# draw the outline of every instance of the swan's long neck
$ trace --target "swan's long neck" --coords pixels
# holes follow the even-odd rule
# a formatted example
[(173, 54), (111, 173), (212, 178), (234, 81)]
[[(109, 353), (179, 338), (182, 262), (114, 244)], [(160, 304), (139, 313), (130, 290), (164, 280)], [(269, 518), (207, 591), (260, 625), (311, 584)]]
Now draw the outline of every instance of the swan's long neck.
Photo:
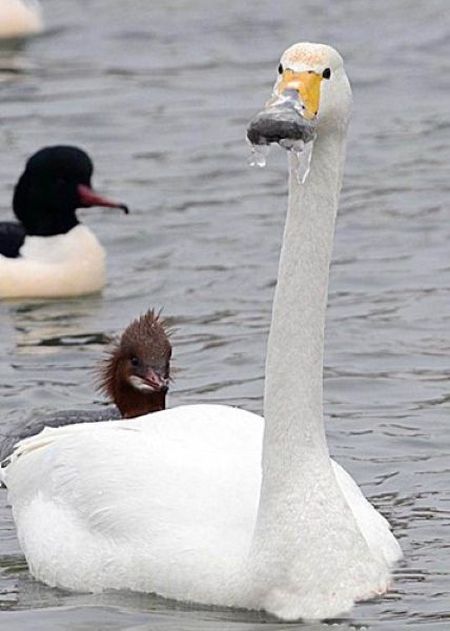
[(333, 481), (323, 422), (323, 399), (322, 394), (324, 331), (329, 271), (338, 199), (341, 185), (346, 133), (337, 133), (316, 139), (309, 174), (304, 185), (299, 183), (295, 170), (297, 163), (294, 154), (290, 158), (289, 205), (284, 235), (267, 352), (264, 414), (265, 424), (262, 466), (263, 473), (256, 529), (252, 545), (255, 572), (266, 575), (290, 566), (290, 556), (297, 546), (299, 525), (311, 512), (311, 504), (319, 494), (318, 485), (332, 493)]
[[(321, 546), (329, 543), (323, 531), (323, 507), (331, 506), (331, 512), (352, 520), (340, 494), (332, 470), (324, 431), (322, 392), (324, 331), (329, 271), (337, 207), (342, 178), (345, 138), (345, 130), (316, 140), (309, 175), (304, 185), (299, 184), (295, 171), (296, 157), (290, 156), (290, 178), (289, 205), (283, 243), (267, 353), (265, 397), (265, 426), (262, 467), (263, 473), (257, 521), (250, 555), (251, 583), (256, 590), (287, 580), (287, 575), (300, 580), (302, 572), (297, 563), (312, 554), (311, 563), (313, 567), (320, 555)], [(320, 536), (323, 541), (319, 545), (314, 536)]]
[(322, 391), (324, 332), (329, 270), (344, 156), (345, 133), (335, 132), (315, 141), (310, 172), (304, 184), (300, 184), (295, 172), (297, 157), (291, 154), (290, 163), (289, 205), (284, 235), (267, 352), (265, 398), (264, 471), (270, 470), (270, 478), (282, 484), (286, 476), (293, 479), (297, 463), (302, 469), (306, 461), (316, 461), (328, 455), (323, 422), (323, 402)]
[(358, 600), (360, 594), (387, 580), (386, 565), (370, 550), (339, 485), (328, 452), (323, 422), (322, 389), (324, 330), (329, 270), (338, 198), (341, 185), (346, 130), (316, 140), (310, 174), (304, 186), (299, 185), (294, 170), (295, 157), (291, 157), (289, 206), (281, 257), (267, 356), (265, 403), (265, 426), (261, 491), (255, 530), (248, 560), (248, 586), (250, 597), (269, 611), (285, 618), (318, 617), (322, 599), (333, 603), (337, 612), (345, 609), (345, 603)]

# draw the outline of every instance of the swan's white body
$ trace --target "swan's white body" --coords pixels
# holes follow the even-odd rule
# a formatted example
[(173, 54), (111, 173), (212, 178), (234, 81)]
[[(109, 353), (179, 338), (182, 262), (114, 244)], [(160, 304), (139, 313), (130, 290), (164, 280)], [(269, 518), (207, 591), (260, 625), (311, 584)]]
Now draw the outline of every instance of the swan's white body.
[[(259, 583), (248, 580), (246, 562), (256, 522), (261, 482), (261, 456), (264, 422), (260, 416), (235, 408), (213, 405), (193, 405), (155, 413), (138, 419), (98, 423), (93, 428), (83, 424), (57, 429), (45, 429), (41, 434), (22, 441), (5, 475), (21, 545), (33, 576), (50, 585), (82, 591), (99, 591), (105, 588), (123, 588), (157, 593), (170, 598), (228, 606), (259, 607)], [(332, 471), (371, 552), (381, 565), (390, 564), (398, 557), (399, 549), (386, 521), (367, 501), (349, 475), (337, 463), (332, 463)], [(318, 601), (314, 593), (306, 611), (313, 617)], [(328, 572), (328, 555), (320, 560), (322, 572)], [(378, 591), (386, 590), (385, 578), (381, 575)], [(323, 537), (320, 528), (313, 536)]]
[(0, 39), (7, 39), (27, 37), (41, 32), (43, 28), (42, 15), (41, 9), (37, 0), (1, 0), (0, 5)]
[(95, 236), (87, 226), (79, 224), (66, 233), (49, 237), (27, 236), (17, 258), (10, 258), (0, 255), (0, 298), (15, 298), (34, 297), (53, 298), (83, 295), (100, 291), (105, 283), (105, 252)]
[(2, 474), (8, 489), (21, 544), (33, 575), (49, 584), (80, 590), (123, 588), (154, 592), (170, 598), (206, 604), (264, 609), (284, 619), (333, 617), (347, 611), (355, 602), (387, 591), (391, 565), (402, 555), (385, 519), (367, 502), (350, 476), (330, 459), (323, 426), (322, 393), (323, 339), (328, 277), (338, 196), (341, 184), (345, 137), (351, 93), (339, 55), (327, 46), (303, 44), (286, 51), (281, 60), (302, 67), (329, 65), (336, 77), (323, 92), (322, 116), (308, 180), (302, 187), (295, 176), (296, 157), (291, 158), (290, 198), (269, 340), (266, 373), (265, 420), (242, 410), (219, 406), (185, 406), (133, 420), (48, 430), (19, 444)]

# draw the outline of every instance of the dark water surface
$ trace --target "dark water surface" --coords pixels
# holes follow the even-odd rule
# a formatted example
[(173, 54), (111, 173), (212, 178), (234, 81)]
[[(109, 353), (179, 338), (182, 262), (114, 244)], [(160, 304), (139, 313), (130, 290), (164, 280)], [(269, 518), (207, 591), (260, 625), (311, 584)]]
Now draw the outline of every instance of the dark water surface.
[[(56, 302), (32, 301), (0, 304), (0, 432), (35, 413), (103, 404), (93, 387), (90, 369), (102, 353), (105, 340), (150, 306), (162, 307), (178, 329), (174, 339), (177, 374), (169, 405), (206, 401), (230, 403), (261, 413), (264, 353), (286, 204), (286, 160), (282, 152), (273, 151), (265, 171), (248, 169), (244, 132), (246, 123), (269, 94), (281, 51), (296, 40), (327, 41), (342, 50), (354, 89), (355, 103), (332, 271), (327, 331), (325, 395), (330, 449), (392, 523), (407, 558), (396, 574), (395, 588), (386, 598), (356, 606), (351, 617), (334, 628), (407, 629), (416, 627), (438, 631), (450, 628), (450, 246), (449, 172), (450, 152), (450, 8), (447, 1), (294, 0), (208, 2), (204, 0), (45, 0), (48, 32), (16, 53), (5, 53), (0, 62), (0, 219), (8, 219), (12, 187), (28, 155), (45, 144), (68, 141), (85, 147), (96, 161), (96, 188), (128, 202), (133, 212), (128, 218), (114, 211), (85, 211), (81, 214), (106, 246), (109, 257), (109, 283), (102, 296)], [(277, 625), (257, 614), (192, 610), (141, 594), (78, 595), (47, 588), (29, 578), (2, 490), (0, 498), (0, 627), (7, 629), (91, 629), (214, 630), (294, 629), (296, 625)], [(301, 626), (309, 630), (326, 628), (319, 624)]]

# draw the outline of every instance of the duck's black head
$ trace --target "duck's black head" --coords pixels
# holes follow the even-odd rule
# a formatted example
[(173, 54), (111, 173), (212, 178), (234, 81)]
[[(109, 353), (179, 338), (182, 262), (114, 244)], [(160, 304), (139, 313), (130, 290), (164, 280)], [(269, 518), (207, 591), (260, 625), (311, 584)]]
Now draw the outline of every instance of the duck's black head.
[(76, 209), (94, 206), (116, 207), (128, 212), (126, 206), (96, 195), (90, 186), (93, 172), (93, 163), (85, 152), (73, 146), (53, 146), (41, 149), (28, 160), (24, 171), (15, 188), (13, 200), (13, 209), (16, 216), (23, 225), (28, 235), (49, 236), (66, 233), (79, 223), (76, 214)]

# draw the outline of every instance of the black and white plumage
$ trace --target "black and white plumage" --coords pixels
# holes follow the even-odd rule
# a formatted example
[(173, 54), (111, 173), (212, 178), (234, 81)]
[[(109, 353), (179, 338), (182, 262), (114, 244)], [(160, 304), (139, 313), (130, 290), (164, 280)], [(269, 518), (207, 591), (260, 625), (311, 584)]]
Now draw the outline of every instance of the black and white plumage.
[(93, 164), (88, 155), (78, 148), (69, 146), (54, 146), (41, 149), (28, 160), (24, 171), (16, 184), (13, 200), (13, 210), (18, 222), (0, 222), (0, 298), (43, 297), (48, 298), (83, 295), (101, 290), (105, 281), (105, 252), (93, 233), (88, 227), (80, 224), (76, 214), (77, 209), (98, 206), (119, 208), (128, 213), (127, 207), (96, 194), (91, 187)]

